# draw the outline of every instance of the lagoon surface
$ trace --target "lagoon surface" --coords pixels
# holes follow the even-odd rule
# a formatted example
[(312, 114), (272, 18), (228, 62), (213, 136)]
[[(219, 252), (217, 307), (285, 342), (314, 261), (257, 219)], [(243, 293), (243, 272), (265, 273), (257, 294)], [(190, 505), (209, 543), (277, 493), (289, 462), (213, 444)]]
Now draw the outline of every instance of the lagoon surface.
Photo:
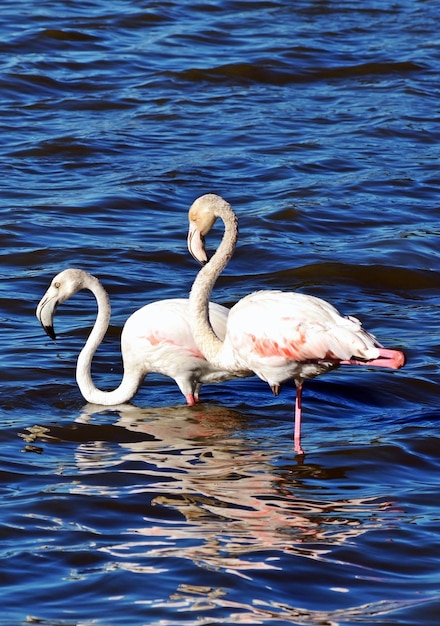
[[(437, 626), (440, 618), (440, 389), (439, 385), (440, 227), (440, 120), (438, 2), (413, 0), (395, 2), (288, 0), (181, 2), (71, 0), (3, 0), (0, 9), (0, 150), (1, 486), (0, 501), (1, 625), (86, 626), (194, 626), (215, 624)], [(75, 362), (96, 317), (96, 305), (90, 292), (81, 292), (59, 308), (55, 321), (57, 342), (48, 339), (35, 316), (35, 307), (57, 272), (77, 266), (99, 277), (111, 297), (112, 323), (95, 359), (93, 373), (97, 386), (112, 390), (121, 380), (120, 332), (129, 314), (146, 303), (170, 297), (186, 297), (198, 268), (186, 250), (187, 210), (195, 198), (208, 191), (220, 194), (236, 208), (241, 238), (234, 257), (216, 285), (211, 299), (228, 306), (255, 289), (295, 290), (328, 299), (343, 313), (357, 316), (384, 345), (405, 351), (408, 364), (399, 371), (344, 367), (305, 384), (303, 399), (303, 458), (294, 452), (292, 442), (294, 388), (286, 384), (278, 398), (257, 377), (203, 387), (201, 404), (188, 408), (174, 381), (151, 373), (131, 404), (106, 408), (85, 403), (75, 382)], [(209, 241), (211, 252), (222, 232), (220, 223)]]

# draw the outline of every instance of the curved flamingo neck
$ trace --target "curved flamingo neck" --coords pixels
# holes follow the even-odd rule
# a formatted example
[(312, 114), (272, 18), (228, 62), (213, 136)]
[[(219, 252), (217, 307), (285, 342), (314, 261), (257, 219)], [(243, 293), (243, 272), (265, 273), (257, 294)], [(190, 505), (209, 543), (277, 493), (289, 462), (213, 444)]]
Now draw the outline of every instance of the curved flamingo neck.
[(215, 218), (219, 217), (223, 221), (225, 229), (221, 242), (215, 253), (209, 261), (198, 273), (190, 291), (189, 302), (190, 323), (192, 332), (197, 345), (207, 360), (218, 366), (224, 366), (225, 355), (222, 355), (223, 342), (216, 336), (209, 319), (209, 301), (214, 284), (234, 253), (238, 237), (238, 221), (230, 205), (224, 200), (219, 198), (214, 210)]
[(76, 380), (83, 397), (89, 402), (94, 404), (109, 405), (123, 404), (131, 399), (135, 394), (142, 382), (143, 377), (124, 368), (123, 378), (119, 386), (111, 392), (98, 389), (92, 380), (91, 369), (92, 360), (107, 331), (110, 322), (111, 310), (108, 294), (97, 279), (89, 275), (82, 288), (88, 289), (92, 292), (96, 299), (98, 307), (98, 314), (92, 330), (85, 344), (78, 357), (76, 371)]

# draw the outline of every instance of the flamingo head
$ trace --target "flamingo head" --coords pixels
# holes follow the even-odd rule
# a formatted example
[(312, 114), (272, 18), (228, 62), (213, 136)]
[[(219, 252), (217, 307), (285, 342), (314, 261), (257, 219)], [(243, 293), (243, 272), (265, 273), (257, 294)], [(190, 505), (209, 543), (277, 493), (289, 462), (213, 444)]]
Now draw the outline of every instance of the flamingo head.
[(54, 277), (49, 287), (37, 306), (36, 315), (49, 337), (56, 339), (53, 323), (54, 315), (59, 304), (67, 300), (81, 289), (85, 288), (85, 279), (93, 280), (93, 277), (82, 270), (70, 268), (61, 272)]
[(210, 231), (220, 214), (219, 211), (223, 204), (227, 204), (225, 200), (216, 194), (206, 194), (196, 199), (189, 209), (189, 228), (187, 240), (188, 249), (193, 258), (202, 264), (207, 263), (208, 258), (205, 246), (205, 237)]

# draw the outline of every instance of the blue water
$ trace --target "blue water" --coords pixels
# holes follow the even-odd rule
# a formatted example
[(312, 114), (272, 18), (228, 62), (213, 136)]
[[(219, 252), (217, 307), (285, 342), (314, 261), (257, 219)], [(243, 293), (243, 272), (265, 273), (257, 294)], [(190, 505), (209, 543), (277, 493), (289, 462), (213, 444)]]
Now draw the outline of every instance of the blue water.
[[(78, 0), (3, 1), (0, 7), (0, 205), (1, 461), (0, 625), (95, 626), (238, 624), (395, 625), (438, 625), (440, 612), (439, 404), (439, 172), (440, 140), (438, 2), (429, 1), (376, 2), (289, 0), (182, 2)], [(202, 404), (188, 408), (174, 381), (151, 373), (131, 404), (107, 409), (85, 403), (75, 383), (75, 360), (97, 315), (92, 295), (83, 291), (60, 307), (55, 320), (57, 343), (45, 336), (34, 311), (55, 273), (77, 266), (98, 276), (111, 296), (112, 325), (95, 358), (93, 374), (99, 387), (116, 388), (121, 378), (120, 331), (128, 314), (152, 300), (186, 296), (198, 269), (186, 250), (187, 210), (197, 195), (216, 192), (230, 201), (239, 216), (240, 240), (236, 253), (214, 290), (213, 299), (229, 306), (254, 289), (278, 288), (316, 294), (357, 318), (387, 346), (404, 350), (409, 361), (401, 371), (342, 368), (305, 384), (303, 403), (303, 459), (292, 447), (294, 390), (286, 386), (277, 398), (261, 380), (249, 379), (204, 387)], [(221, 235), (220, 225), (208, 242), (212, 250)]]

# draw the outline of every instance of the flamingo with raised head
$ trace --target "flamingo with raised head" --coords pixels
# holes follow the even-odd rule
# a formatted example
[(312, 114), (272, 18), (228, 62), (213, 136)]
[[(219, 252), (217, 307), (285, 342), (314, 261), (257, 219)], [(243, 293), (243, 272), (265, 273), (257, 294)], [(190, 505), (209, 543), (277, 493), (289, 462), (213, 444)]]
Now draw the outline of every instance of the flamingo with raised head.
[[(90, 290), (97, 299), (98, 311), (94, 326), (77, 360), (76, 379), (82, 395), (88, 402), (107, 406), (126, 403), (133, 398), (148, 373), (156, 372), (174, 379), (189, 405), (193, 405), (198, 401), (202, 383), (216, 383), (236, 377), (235, 373), (210, 363), (203, 357), (192, 336), (189, 321), (189, 299), (170, 299), (153, 302), (134, 312), (127, 320), (121, 333), (121, 347), (124, 371), (120, 385), (112, 391), (99, 390), (92, 381), (91, 365), (94, 354), (101, 343), (109, 326), (111, 311), (109, 297), (99, 280), (83, 270), (71, 268), (63, 271), (54, 277), (51, 284), (38, 305), (36, 315), (48, 335), (55, 340), (53, 320), (57, 306), (83, 289)], [(216, 334), (223, 339), (225, 331), (228, 309), (212, 302), (209, 306), (209, 316)], [(254, 375), (248, 371), (242, 375)]]
[[(230, 309), (224, 339), (217, 336), (208, 318), (208, 303), (215, 281), (227, 264), (234, 252), (238, 236), (237, 218), (229, 203), (216, 194), (205, 194), (194, 201), (189, 211), (188, 249), (192, 256), (204, 265), (194, 281), (190, 295), (190, 322), (193, 335), (199, 348), (208, 361), (217, 367), (236, 372), (251, 370), (269, 384), (274, 394), (278, 394), (282, 383), (292, 379), (296, 386), (294, 437), (294, 449), (302, 455), (301, 438), (302, 391), (304, 380), (314, 377), (343, 364), (354, 364), (385, 367), (397, 369), (404, 365), (405, 357), (401, 351), (384, 348), (375, 337), (362, 328), (361, 322), (356, 318), (343, 316), (330, 304), (321, 298), (294, 292), (272, 291), (258, 291), (243, 298)], [(205, 238), (218, 217), (224, 222), (225, 231), (218, 249), (209, 261), (205, 250)]]

